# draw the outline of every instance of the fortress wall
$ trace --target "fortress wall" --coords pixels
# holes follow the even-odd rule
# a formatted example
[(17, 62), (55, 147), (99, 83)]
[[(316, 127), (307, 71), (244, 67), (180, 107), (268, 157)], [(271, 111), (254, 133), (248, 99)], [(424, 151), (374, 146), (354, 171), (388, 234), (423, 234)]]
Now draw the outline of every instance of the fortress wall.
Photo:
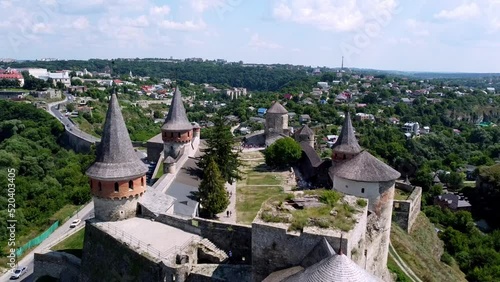
[(336, 252), (342, 245), (342, 252), (359, 264), (362, 260), (362, 253), (365, 247), (365, 237), (366, 227), (367, 207), (365, 207), (362, 213), (358, 214), (357, 223), (350, 232), (342, 232), (342, 244), (340, 244), (341, 240), (341, 234), (340, 230), (323, 229), (315, 227), (305, 227), (302, 233), (294, 232), (287, 232), (288, 224), (278, 223), (266, 223), (258, 219), (253, 222), (252, 227), (252, 260), (253, 262), (252, 281), (261, 281), (274, 271), (300, 265), (302, 261), (323, 237), (329, 242)]
[(61, 252), (49, 252), (44, 254), (36, 253), (34, 255), (34, 266), (33, 281), (35, 281), (39, 278), (45, 276), (50, 276), (59, 279), (58, 281), (65, 282), (70, 282), (77, 281), (80, 273), (80, 268), (81, 260), (77, 257), (73, 255), (67, 253)]
[(185, 281), (187, 275), (186, 270), (182, 268), (176, 269), (168, 267), (161, 261), (151, 258), (146, 254), (140, 254), (130, 248), (125, 244), (117, 240), (110, 235), (89, 223), (85, 227), (84, 245), (80, 277), (80, 282), (107, 281), (135, 281), (139, 282), (162, 281), (174, 281), (174, 276), (176, 281)]
[(227, 253), (231, 250), (234, 261), (239, 261), (244, 264), (251, 264), (252, 260), (252, 250), (251, 246), (252, 242), (252, 230), (251, 226), (236, 224), (225, 223), (201, 218), (184, 218), (173, 215), (162, 214), (158, 216), (148, 212), (143, 207), (143, 215), (145, 216), (154, 218), (155, 220), (163, 223), (206, 238), (215, 244), (219, 248)]
[(392, 212), (394, 193), (394, 182), (384, 182), (380, 183), (381, 196), (376, 200), (375, 207), (375, 212), (369, 213), (367, 221), (366, 238), (366, 270), (376, 276), (386, 281), (390, 281), (390, 275), (387, 268), (388, 248), (389, 248)]
[(131, 197), (124, 199), (117, 200), (113, 200), (102, 198), (97, 197), (93, 197), (95, 216), (98, 219), (108, 221), (112, 221), (121, 220), (133, 217), (136, 215), (139, 196)]
[(393, 207), (393, 221), (397, 223), (402, 229), (409, 233), (420, 211), (421, 207), (422, 187), (414, 187), (412, 192), (407, 200), (394, 200)]
[(73, 134), (67, 130), (66, 130), (62, 137), (61, 142), (62, 140), (62, 144), (78, 153), (87, 153), (91, 151), (91, 148), (93, 144), (98, 145), (93, 142), (88, 141)]

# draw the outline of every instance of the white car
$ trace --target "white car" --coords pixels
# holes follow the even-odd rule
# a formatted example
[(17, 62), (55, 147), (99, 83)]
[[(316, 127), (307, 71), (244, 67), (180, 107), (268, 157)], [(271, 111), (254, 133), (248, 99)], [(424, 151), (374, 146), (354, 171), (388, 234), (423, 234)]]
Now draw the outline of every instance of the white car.
[(81, 223), (81, 219), (77, 219), (73, 220), (70, 226), (70, 228), (73, 228), (77, 226)]
[(19, 278), (26, 273), (27, 269), (27, 267), (20, 267), (15, 270), (10, 278), (12, 280), (18, 279)]

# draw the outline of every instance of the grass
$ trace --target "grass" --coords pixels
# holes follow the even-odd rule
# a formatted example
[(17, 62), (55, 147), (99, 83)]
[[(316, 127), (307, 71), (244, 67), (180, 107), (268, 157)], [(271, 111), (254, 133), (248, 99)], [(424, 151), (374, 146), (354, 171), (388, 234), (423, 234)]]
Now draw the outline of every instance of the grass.
[(396, 274), (395, 282), (411, 282), (412, 280), (403, 272), (392, 258), (390, 255), (388, 258), (387, 266), (390, 272)]
[(281, 183), (281, 179), (282, 178), (277, 175), (270, 173), (263, 173), (261, 172), (257, 173), (251, 172), (247, 174), (246, 183), (246, 185), (280, 185)]
[(60, 225), (61, 225), (65, 222), (72, 216), (73, 216), (80, 207), (81, 206), (78, 206), (69, 204), (67, 205), (66, 205), (54, 214), (51, 218), (52, 221), (54, 222), (58, 220), (59, 220)]
[[(77, 116), (79, 117), (72, 117), (71, 120), (77, 125), (80, 130), (84, 132), (92, 135), (96, 137), (100, 137), (95, 131), (95, 129), (93, 125), (89, 123), (86, 119), (81, 116)], [(101, 125), (96, 125), (99, 126)]]
[(80, 258), (82, 257), (82, 252), (84, 240), (84, 234), (85, 228), (82, 228), (82, 229), (78, 231), (64, 240), (53, 247), (51, 249), (55, 251), (59, 251), (64, 252), (75, 255), (76, 256)]
[(271, 197), (283, 195), (284, 193), (281, 187), (257, 187), (239, 186), (237, 188), (237, 192), (236, 213), (238, 222), (244, 224), (251, 224), (261, 207), (263, 202), (267, 200)]
[(162, 175), (163, 177), (164, 171), (164, 163), (162, 162), (161, 161), (160, 166), (157, 173), (154, 178), (157, 179), (159, 179)]
[[(58, 211), (52, 215), (45, 225), (40, 226), (32, 229), (28, 232), (23, 234), (17, 234), (16, 241), (16, 247), (20, 247), (22, 246), (32, 239), (38, 236), (50, 227), (55, 221), (59, 220), (60, 225), (62, 224), (80, 208), (80, 206), (72, 205), (68, 204), (70, 205), (66, 205)], [(3, 255), (0, 259), (0, 264), (2, 267), (7, 265), (8, 259)], [(25, 255), (30, 253), (34, 248), (28, 249), (17, 259), (21, 260)], [(3, 252), (7, 253), (8, 251), (7, 245), (5, 242)]]
[(466, 281), (465, 276), (455, 264), (452, 268), (439, 260), (443, 251), (443, 243), (438, 237), (433, 225), (422, 212), (420, 213), (412, 228), (411, 234), (407, 234), (396, 224), (392, 223), (391, 234), (391, 242), (398, 253), (405, 262), (422, 281)]
[(395, 189), (394, 199), (397, 200), (407, 200), (411, 193), (409, 192), (404, 191), (399, 189)]
[[(340, 193), (329, 190), (312, 190), (306, 191), (305, 195), (315, 195), (319, 196), (319, 201), (326, 205), (318, 207), (311, 207), (289, 211), (289, 210), (282, 208), (283, 201), (289, 198), (287, 194), (281, 198), (274, 198), (269, 200), (269, 204), (264, 210), (261, 215), (261, 219), (267, 222), (275, 222), (290, 223), (289, 231), (302, 231), (305, 226), (316, 226), (322, 228), (328, 228), (339, 229), (345, 232), (351, 230), (356, 221), (353, 217), (358, 210), (346, 203), (338, 203), (342, 196)], [(331, 214), (332, 210), (336, 213), (333, 215)]]

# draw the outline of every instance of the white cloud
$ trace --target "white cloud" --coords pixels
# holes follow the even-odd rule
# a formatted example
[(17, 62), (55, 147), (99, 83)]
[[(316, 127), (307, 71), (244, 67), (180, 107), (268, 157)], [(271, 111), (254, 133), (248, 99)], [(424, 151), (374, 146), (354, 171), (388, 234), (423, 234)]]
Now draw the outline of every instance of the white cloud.
[(200, 40), (189, 37), (185, 37), (187, 38), (184, 38), (184, 44), (188, 46), (197, 46), (205, 44), (206, 43)]
[(291, 51), (294, 52), (300, 52), (303, 51), (299, 48), (292, 48)]
[(89, 27), (89, 22), (86, 17), (78, 17), (74, 22), (73, 20), (72, 27), (76, 29), (81, 30), (85, 29)]
[(40, 22), (41, 23), (37, 23), (32, 26), (32, 32), (36, 34), (43, 34), (52, 33), (53, 31), (52, 26), (48, 24)]
[(158, 25), (162, 28), (170, 30), (183, 31), (198, 31), (203, 30), (206, 28), (206, 24), (202, 21), (201, 20), (197, 22), (190, 21), (178, 22), (167, 20), (165, 20), (158, 23)]
[(150, 9), (150, 14), (153, 15), (165, 15), (169, 14), (171, 10), (169, 6), (165, 5), (161, 6), (155, 6), (151, 8)]
[(381, 18), (383, 13), (391, 15), (397, 12), (398, 5), (396, 0), (345, 0), (341, 1), (337, 0), (280, 0), (274, 4), (273, 15), (278, 20), (294, 22), (296, 23), (310, 25), (322, 30), (337, 31), (352, 31), (361, 27), (367, 20), (375, 18)]
[(465, 3), (459, 6), (458, 6), (453, 9), (449, 10), (443, 10), (433, 16), (437, 19), (458, 20), (464, 20), (473, 18), (478, 17), (481, 13), (480, 7), (475, 3)]
[(249, 46), (254, 48), (261, 49), (278, 49), (282, 48), (282, 46), (276, 43), (268, 41), (266, 41), (260, 38), (259, 34), (255, 33), (256, 34), (253, 34), (249, 43)]
[(5, 9), (12, 7), (13, 5), (12, 6), (12, 1), (8, 0), (2, 0), (4, 1), (0, 1), (0, 8)]
[(417, 40), (406, 37), (393, 37), (388, 39), (387, 38), (387, 42), (393, 45), (423, 45), (425, 41), (418, 39)]
[(430, 33), (427, 27), (426, 29), (427, 24), (422, 22), (420, 22), (414, 19), (410, 19), (406, 20), (406, 25), (411, 33), (414, 35), (419, 36), (428, 36), (431, 34)]
[(217, 7), (220, 7), (225, 4), (223, 0), (190, 0), (190, 5), (195, 12), (202, 13), (209, 9)]

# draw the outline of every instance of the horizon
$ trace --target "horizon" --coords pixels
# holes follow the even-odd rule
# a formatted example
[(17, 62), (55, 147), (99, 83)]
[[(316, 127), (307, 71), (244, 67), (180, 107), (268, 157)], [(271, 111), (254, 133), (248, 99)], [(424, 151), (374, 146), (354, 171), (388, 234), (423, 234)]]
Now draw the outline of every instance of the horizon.
[(171, 1), (167, 5), (158, 0), (95, 0), (84, 2), (68, 0), (40, 0), (34, 4), (17, 0), (2, 0), (0, 4), (0, 16), (6, 20), (0, 21), (0, 35), (6, 44), (0, 45), (0, 55), (5, 58), (27, 58), (33, 60), (44, 58), (57, 58), (61, 60), (87, 60), (91, 58), (111, 59), (115, 57), (134, 58), (138, 57), (185, 58), (196, 57), (222, 59), (233, 62), (240, 61), (257, 64), (286, 64), (338, 68), (341, 64), (341, 56), (345, 57), (344, 64), (346, 68), (368, 69), (386, 71), (443, 73), (500, 73), (500, 56), (497, 51), (500, 46), (500, 0), (484, 0), (456, 3), (450, 0), (435, 3), (431, 1), (405, 2), (394, 0), (353, 0), (340, 2), (336, 0), (278, 0), (268, 1), (220, 0), (205, 0)]

